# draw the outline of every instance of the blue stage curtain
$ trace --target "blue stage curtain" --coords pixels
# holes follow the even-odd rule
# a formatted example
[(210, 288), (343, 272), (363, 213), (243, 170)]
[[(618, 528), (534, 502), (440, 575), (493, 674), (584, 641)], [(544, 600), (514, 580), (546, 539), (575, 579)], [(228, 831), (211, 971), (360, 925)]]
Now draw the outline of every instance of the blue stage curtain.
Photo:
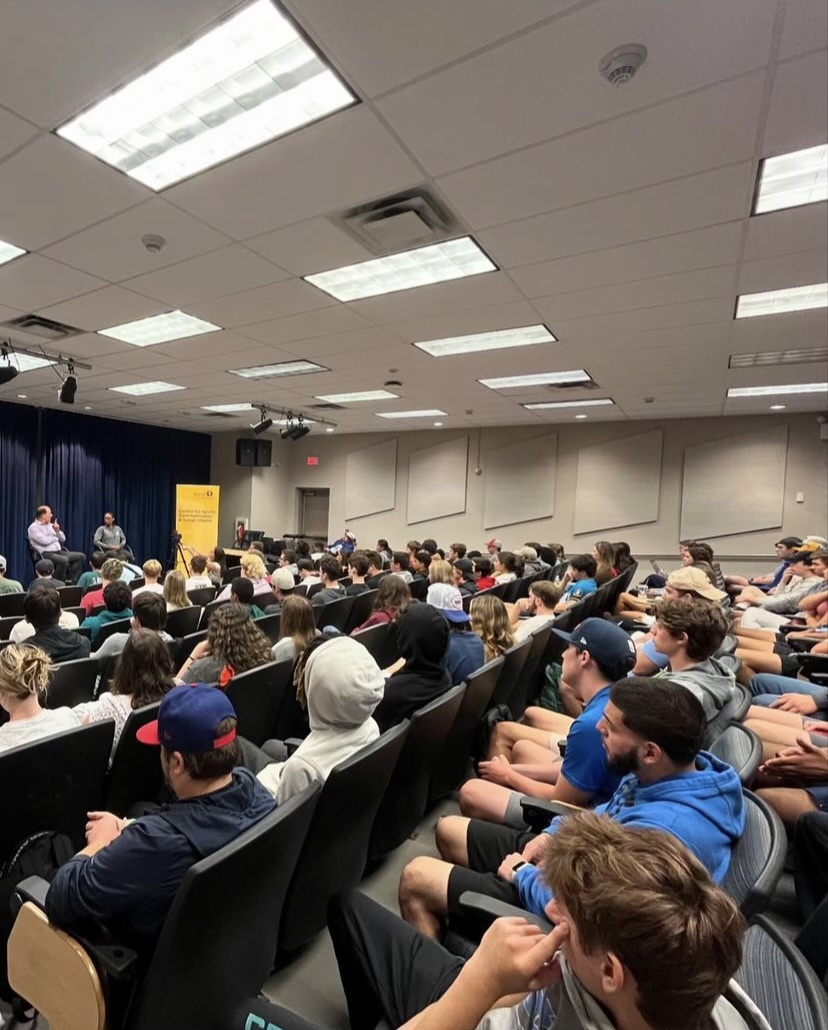
[(36, 468), (37, 413), (35, 408), (18, 404), (0, 404), (0, 552), (7, 560), (7, 577), (21, 582), (24, 588), (34, 576), (26, 543), (26, 530), (33, 518)]
[(78, 415), (63, 411), (43, 410), (42, 417), (43, 467), (43, 501), (51, 506), (67, 529), (67, 547), (90, 552), (91, 538), (106, 511), (112, 511), (139, 563), (153, 556), (164, 563), (170, 554), (175, 512), (175, 483), (208, 483), (210, 472), (210, 436), (153, 426)]

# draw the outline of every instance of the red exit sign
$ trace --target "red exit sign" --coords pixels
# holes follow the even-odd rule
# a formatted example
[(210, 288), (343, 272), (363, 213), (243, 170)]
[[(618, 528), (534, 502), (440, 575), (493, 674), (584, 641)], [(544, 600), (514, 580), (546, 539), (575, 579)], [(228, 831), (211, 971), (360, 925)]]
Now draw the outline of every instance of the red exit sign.
[(308, 456), (306, 460), (307, 466), (313, 467), (318, 466), (319, 460), (317, 456)]

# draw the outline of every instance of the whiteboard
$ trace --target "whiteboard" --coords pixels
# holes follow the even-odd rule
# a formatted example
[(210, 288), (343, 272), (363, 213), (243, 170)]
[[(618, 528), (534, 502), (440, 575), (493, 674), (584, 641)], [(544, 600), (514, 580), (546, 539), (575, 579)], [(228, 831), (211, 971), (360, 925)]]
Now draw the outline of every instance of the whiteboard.
[(462, 436), (438, 445), (412, 452), (409, 461), (407, 509), (407, 524), (413, 524), (465, 512), (466, 508), (468, 449), (468, 436)]
[(394, 509), (396, 502), (396, 478), (397, 442), (396, 438), (385, 442), (349, 452), (346, 459), (345, 490), (345, 518), (348, 520)]
[(483, 526), (487, 529), (549, 517), (554, 514), (558, 434), (554, 433), (492, 450), (487, 457), (485, 470)]
[(707, 538), (782, 527), (787, 451), (788, 429), (786, 423), (777, 426), (685, 448), (680, 538)]
[(581, 448), (578, 453), (578, 462), (575, 501), (574, 533), (579, 534), (658, 521), (659, 511), (663, 431), (655, 430), (606, 443)]

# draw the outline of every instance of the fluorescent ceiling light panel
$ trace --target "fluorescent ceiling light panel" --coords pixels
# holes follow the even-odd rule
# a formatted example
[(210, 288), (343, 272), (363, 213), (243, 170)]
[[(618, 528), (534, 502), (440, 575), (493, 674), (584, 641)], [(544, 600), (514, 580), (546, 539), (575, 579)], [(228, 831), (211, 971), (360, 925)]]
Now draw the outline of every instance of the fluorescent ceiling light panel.
[(819, 393), (828, 392), (828, 382), (818, 383), (790, 384), (785, 385), (730, 388), (727, 392), (727, 397), (747, 397)]
[(438, 417), (447, 415), (444, 411), (437, 409), (425, 409), (421, 410), (404, 411), (380, 413), (376, 413), (378, 417), (389, 419), (423, 418), (428, 417)]
[(187, 314), (179, 310), (175, 310), (98, 331), (98, 334), (140, 347), (150, 346), (220, 330), (221, 327)]
[(522, 327), (446, 338), (415, 342), (414, 346), (435, 357), (522, 347), (539, 344), (557, 342), (555, 337), (545, 325), (533, 325)]
[(165, 60), (57, 129), (57, 134), (156, 191), (357, 102), (355, 97), (270, 0), (256, 0)]
[(729, 368), (736, 368), (809, 363), (828, 363), (828, 347), (814, 347), (788, 350), (784, 351), (736, 354), (729, 357)]
[(477, 380), (480, 384), (494, 390), (562, 384), (569, 383), (588, 382), (590, 378), (589, 374), (583, 369), (569, 371), (510, 376)]
[(496, 267), (470, 236), (452, 240), (303, 277), (307, 281), (339, 300), (344, 302), (495, 271)]
[(299, 375), (324, 371), (331, 371), (327, 368), (309, 361), (293, 361), (274, 364), (227, 370), (232, 374), (245, 378), (261, 378), (283, 376)]
[(55, 365), (55, 361), (45, 358), (9, 352), (9, 357), (11, 364), (16, 366), (20, 372), (25, 372), (50, 366)]
[(8, 262), (26, 253), (25, 250), (0, 239), (0, 265)]
[(110, 391), (122, 393), (134, 396), (143, 396), (153, 394), (182, 390), (187, 388), (161, 381), (152, 381), (116, 387), (109, 388)]
[(745, 318), (828, 307), (828, 282), (815, 284), (745, 295), (740, 295), (737, 299), (736, 318)]
[(760, 165), (754, 210), (753, 214), (758, 214), (828, 200), (828, 143), (818, 146), (765, 159)]
[(614, 406), (614, 400), (607, 398), (605, 399), (595, 399), (549, 402), (529, 403), (521, 405), (528, 410), (536, 410), (563, 409), (581, 407), (608, 406)]
[(245, 403), (238, 403), (236, 404), (223, 404), (207, 406), (201, 406), (199, 410), (203, 410), (218, 413), (238, 413), (256, 410), (253, 405)]
[(398, 395), (385, 390), (376, 390), (372, 391), (367, 391), (320, 396), (316, 396), (317, 400), (330, 403), (351, 403), (367, 401), (376, 401), (383, 400), (398, 399)]

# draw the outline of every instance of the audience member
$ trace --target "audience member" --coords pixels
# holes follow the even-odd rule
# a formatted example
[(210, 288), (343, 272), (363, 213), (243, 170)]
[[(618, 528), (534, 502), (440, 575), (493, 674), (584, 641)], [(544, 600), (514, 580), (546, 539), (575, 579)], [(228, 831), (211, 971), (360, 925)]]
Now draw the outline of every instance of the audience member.
[(294, 577), (298, 576), (297, 557), (295, 550), (291, 549), (283, 549), (280, 554), (278, 563), (280, 568), (285, 569)]
[(551, 550), (556, 557), (556, 564), (565, 561), (565, 550), (562, 544), (554, 542), (551, 542), (546, 545), (549, 550)]
[[(717, 589), (700, 569), (694, 566), (680, 568), (670, 573), (663, 588), (657, 590), (658, 595), (665, 600), (680, 598), (687, 600), (703, 600), (720, 604), (726, 600), (728, 594)], [(642, 598), (630, 593), (622, 592), (615, 607), (615, 614), (633, 621), (639, 618), (641, 613), (651, 613), (657, 608), (658, 598), (650, 599)], [(661, 661), (650, 646), (643, 651), (651, 667), (636, 668), (636, 673), (647, 674), (665, 666), (666, 662)]]
[(730, 575), (727, 578), (728, 587), (741, 586), (739, 587), (754, 586), (766, 592), (778, 587), (790, 563), (790, 559), (802, 548), (803, 541), (800, 537), (789, 536), (781, 539), (774, 544), (776, 558), (778, 562), (773, 572), (748, 579), (740, 576)]
[(352, 635), (372, 626), (395, 621), (403, 610), (410, 604), (412, 599), (408, 584), (399, 576), (387, 575), (380, 580), (377, 594), (374, 600), (372, 610), (367, 620), (358, 626), (352, 631)]
[(132, 618), (132, 593), (126, 583), (119, 581), (114, 583), (108, 583), (103, 592), (103, 597), (105, 609), (96, 615), (90, 615), (86, 617), (81, 625), (89, 630), (93, 646), (102, 628), (113, 622)]
[(383, 538), (379, 538), (375, 549), (382, 563), (390, 562), (392, 554), (388, 541)]
[(481, 556), (481, 557), (474, 559), (474, 565), (477, 576), (477, 583), (478, 591), (488, 590), (496, 585), (496, 581), (492, 574), (492, 562), (490, 558)]
[(390, 562), (390, 566), (391, 574), (402, 578), (406, 584), (410, 584), (413, 580), (413, 576), (409, 570), (409, 557), (407, 552), (397, 551), (393, 553)]
[(478, 589), (473, 562), (469, 559), (464, 557), (456, 560), (453, 565), (454, 573), (454, 584), (463, 596), (474, 595)]
[(154, 633), (167, 645), (173, 638), (165, 630), (167, 615), (166, 603), (160, 595), (153, 593), (141, 595), (133, 600), (133, 611), (130, 632), (112, 633), (94, 653), (101, 667), (106, 660), (118, 655), (122, 652), (131, 634), (142, 631)]
[(40, 559), (35, 565), (36, 578), (29, 583), (27, 592), (31, 592), (43, 589), (59, 589), (65, 586), (64, 582), (54, 578), (55, 568), (53, 562), (49, 559)]
[(290, 756), (281, 741), (266, 742), (264, 750), (278, 759), (258, 771), (257, 777), (281, 805), (313, 782), (324, 783), (332, 769), (378, 738), (379, 729), (372, 716), (383, 695), (385, 679), (372, 655), (355, 640), (340, 636), (332, 639), (322, 639), (308, 648), (301, 675), (300, 688), (309, 717), (310, 733)]
[(362, 552), (355, 552), (349, 557), (348, 568), (348, 574), (351, 580), (350, 584), (346, 586), (344, 592), (346, 596), (357, 596), (362, 593), (368, 592), (371, 588), (366, 582), (366, 577), (369, 571), (369, 563), (366, 555)]
[[(64, 630), (75, 631), (79, 626), (79, 619), (72, 611), (63, 611), (59, 593), (55, 590), (51, 591), (40, 590), (26, 595), (23, 602), (24, 608), (24, 618), (13, 625), (8, 638), (14, 643), (21, 643), (29, 641), (36, 635), (37, 631), (34, 625), (25, 615), (27, 605), (33, 604), (35, 612), (43, 610), (39, 598), (48, 593), (51, 599), (56, 595), (59, 608), (59, 614), (57, 626)], [(51, 639), (43, 649), (47, 651), (54, 660), (66, 660), (64, 659), (54, 659), (49, 644), (57, 643)], [(34, 646), (44, 646), (36, 641)], [(29, 601), (32, 597), (37, 599), (33, 602)], [(84, 639), (77, 634), (73, 634), (80, 639)]]
[(346, 528), (342, 536), (328, 545), (328, 551), (334, 555), (340, 555), (347, 558), (355, 550), (357, 541), (355, 536), (350, 530)]
[(41, 648), (28, 644), (12, 644), (0, 651), (0, 705), (8, 714), (9, 720), (0, 727), (0, 751), (5, 751), (75, 727), (79, 724), (78, 718), (70, 708), (43, 709), (38, 699), (47, 692), (50, 672), (52, 663), (47, 653)]
[[(171, 570), (166, 575), (163, 586), (163, 596), (168, 611), (178, 610), (192, 606), (192, 602), (186, 592), (186, 578), (183, 572), (176, 570)], [(133, 596), (140, 595), (142, 590), (137, 590)]]
[(722, 591), (726, 591), (726, 582), (720, 566), (715, 560), (712, 547), (707, 543), (693, 540), (681, 543), (681, 560), (684, 567), (701, 563), (708, 563), (714, 571), (714, 585)]
[(27, 533), (29, 545), (41, 557), (47, 556), (66, 581), (76, 582), (80, 575), (86, 558), (85, 554), (68, 550), (64, 546), (66, 538), (49, 506), (43, 505), (36, 509), (34, 521), (29, 525)]
[(220, 586), (223, 582), (227, 575), (227, 562), (225, 550), (217, 544), (208, 555), (208, 575), (216, 586)]
[(428, 551), (421, 549), (411, 557), (410, 566), (414, 579), (423, 580), (428, 580), (431, 561), (431, 555)]
[(103, 518), (103, 524), (96, 529), (93, 538), (93, 544), (96, 550), (104, 552), (106, 557), (114, 557), (126, 559), (131, 558), (131, 553), (126, 544), (126, 537), (122, 528), (115, 523), (115, 519), (112, 513), (106, 512)]
[(27, 642), (45, 652), (55, 663), (59, 663), (88, 657), (90, 653), (90, 640), (84, 636), (60, 625), (63, 614), (58, 590), (49, 588), (29, 592), (22, 603), (26, 623), (32, 627), (34, 632), (26, 638)]
[(321, 586), (321, 579), (315, 570), (313, 561), (309, 558), (302, 558), (297, 561), (298, 572), (300, 579), (300, 584), (308, 589), (315, 586)]
[(614, 551), (614, 564), (619, 573), (623, 572), (632, 565), (635, 564), (635, 559), (632, 557), (629, 543), (625, 541), (613, 543)]
[(371, 589), (377, 589), (383, 579), (387, 577), (383, 569), (383, 561), (380, 556), (376, 551), (366, 551), (361, 553), (363, 553), (368, 563), (368, 568), (365, 579), (366, 585)]
[(172, 660), (167, 645), (156, 632), (138, 629), (129, 634), (118, 658), (114, 676), (107, 691), (102, 692), (96, 700), (75, 705), (73, 710), (83, 724), (113, 719), (116, 724), (112, 751), (113, 755), (126, 722), (132, 711), (159, 701), (174, 685), (172, 673)]
[(541, 580), (530, 585), (528, 597), (520, 599), (509, 607), (509, 619), (513, 630), (515, 643), (519, 643), (541, 627), (555, 618), (555, 606), (560, 596), (560, 589), (549, 581)]
[(274, 600), (264, 608), (265, 615), (281, 613), (285, 599), (294, 596), (295, 586), (295, 581), (293, 576), (287, 568), (279, 568), (271, 575), (271, 587)]
[(248, 611), (250, 618), (255, 619), (262, 617), (265, 613), (254, 602), (253, 582), (250, 580), (240, 576), (235, 578), (231, 582), (230, 602), (236, 604), (240, 605)]
[(177, 679), (184, 683), (215, 683), (224, 688), (233, 676), (250, 670), (271, 661), (271, 646), (267, 637), (256, 627), (244, 605), (229, 603), (216, 609), (211, 616), (206, 640), (197, 644), (178, 672)]
[(774, 808), (789, 831), (793, 831), (799, 817), (807, 813), (817, 812), (828, 813), (828, 747), (816, 745), (804, 733), (800, 733), (795, 743), (768, 758), (760, 768), (759, 775), (755, 788), (759, 796)]
[(101, 570), (103, 565), (106, 560), (106, 555), (101, 551), (95, 551), (90, 555), (90, 559), (91, 570), (83, 572), (76, 584), (81, 590), (85, 592), (101, 585), (102, 581)]
[(432, 538), (426, 538), (422, 543), (422, 549), (428, 553), (430, 557), (433, 557), (437, 549), (437, 542)]
[(828, 551), (799, 551), (790, 558), (789, 570), (792, 578), (784, 587), (779, 587), (774, 595), (767, 596), (757, 588), (747, 587), (737, 596), (737, 603), (747, 603), (751, 605), (742, 615), (741, 626), (746, 629), (751, 628), (777, 629), (798, 613), (800, 602), (810, 594), (823, 590), (823, 583), (828, 567)]
[(528, 576), (535, 575), (543, 571), (549, 567), (540, 560), (538, 551), (533, 545), (527, 544), (515, 551), (516, 556), (523, 562), (523, 575)]
[(461, 683), (472, 673), (481, 668), (485, 661), (483, 644), (481, 638), (470, 630), (471, 617), (463, 608), (462, 596), (456, 587), (443, 584), (436, 584), (429, 587), (427, 598), (427, 603), (437, 609), (448, 620), (450, 632), (448, 652), (446, 658), (446, 666), (454, 686)]
[[(610, 800), (594, 810), (622, 823), (665, 830), (682, 842), (704, 864), (715, 881), (720, 883), (729, 868), (731, 849), (744, 830), (744, 804), (740, 780), (730, 765), (700, 749), (705, 729), (703, 706), (683, 687), (666, 681), (659, 683), (650, 679), (628, 678), (615, 682), (597, 729), (604, 737), (609, 769), (624, 777)], [(551, 894), (533, 863), (542, 851), (546, 835), (556, 833), (565, 819), (556, 816), (540, 836), (483, 821), (448, 815), (437, 823), (437, 844), (444, 861), (426, 857), (417, 858), (405, 868), (400, 885), (400, 904), (403, 917), (429, 936), (437, 937), (442, 917), (460, 915), (459, 896), (466, 890), (476, 890), (542, 914)]]
[(121, 581), (121, 576), (125, 565), (120, 559), (106, 559), (101, 568), (102, 584), (98, 587), (87, 591), (82, 597), (80, 604), (87, 616), (91, 615), (92, 611), (104, 603), (104, 589), (109, 584)]
[(501, 599), (492, 594), (478, 594), (471, 602), (469, 611), (472, 629), (480, 638), (483, 644), (485, 662), (489, 662), (499, 657), (515, 643), (508, 610)]
[(828, 720), (828, 685), (795, 678), (769, 674), (759, 674), (752, 677), (748, 684), (748, 688), (753, 696), (754, 705), (806, 716), (812, 716), (819, 720)]
[(322, 558), (319, 564), (322, 581), (322, 589), (313, 595), (311, 602), (314, 606), (323, 605), (342, 598), (346, 596), (345, 589), (340, 584), (341, 568), (335, 557), (329, 555)]
[[(270, 583), (267, 579), (267, 572), (262, 555), (254, 551), (248, 551), (240, 558), (240, 573), (242, 577), (252, 581), (255, 595), (269, 592), (271, 588)], [(229, 600), (232, 587), (228, 582), (217, 596), (216, 600)]]
[(202, 554), (196, 554), (191, 557), (190, 566), (191, 573), (186, 582), (185, 587), (186, 591), (198, 589), (207, 588), (213, 585), (213, 581), (207, 573), (208, 560), (206, 556)]
[(166, 782), (177, 800), (154, 813), (130, 821), (105, 812), (90, 813), (86, 847), (57, 870), (47, 894), (46, 909), (49, 918), (63, 927), (93, 920), (117, 931), (119, 938), (146, 955), (150, 954), (184, 875), (194, 863), (220, 849), (273, 810), (274, 800), (249, 771), (239, 766), (235, 711), (226, 696), (215, 688), (199, 685), (173, 688), (162, 699), (158, 719), (137, 731), (140, 742), (160, 746), (160, 758)]
[(592, 555), (584, 554), (574, 556), (569, 559), (569, 564), (563, 578), (563, 593), (559, 602), (556, 606), (555, 611), (562, 612), (572, 607), (587, 596), (597, 590), (597, 583), (595, 579), (597, 564)]
[(446, 561), (441, 558), (432, 558), (429, 568), (429, 574), (428, 578), (430, 584), (443, 584), (454, 585), (454, 571), (452, 566)]
[(414, 539), (408, 541), (406, 545), (406, 549), (409, 555), (409, 559), (413, 558), (416, 553), (420, 550), (422, 546), (420, 542)]
[(449, 546), (448, 552), (446, 557), (450, 564), (453, 564), (457, 561), (466, 557), (467, 548), (464, 543), (454, 543)]
[(498, 538), (493, 537), (485, 541), (486, 552), (494, 559), (499, 553), (502, 547), (502, 543)]
[(282, 606), (278, 640), (271, 650), (271, 660), (275, 661), (294, 660), (303, 653), (317, 635), (313, 612), (311, 604), (303, 596), (296, 596), (285, 599)]
[(23, 589), (22, 584), (18, 581), (12, 579), (6, 578), (7, 566), (7, 562), (5, 557), (0, 554), (0, 595), (12, 593), (22, 593)]
[(507, 583), (515, 580), (519, 574), (520, 570), (518, 560), (512, 552), (504, 551), (499, 551), (493, 558), (493, 566), (495, 582), (499, 584)]
[[(700, 1030), (713, 1027), (740, 1030), (769, 1026), (733, 977), (740, 964), (744, 923), (733, 901), (713, 884), (702, 865), (679, 842), (659, 830), (619, 824), (588, 812), (563, 819), (560, 829), (537, 849), (538, 874), (550, 898), (544, 914), (557, 925), (549, 934), (518, 919), (499, 919), (489, 928), (475, 954), (465, 963), (424, 937), (380, 905), (355, 891), (338, 897), (331, 908), (330, 929), (353, 1030), (371, 1030), (384, 1018), (390, 1025), (431, 1030), (615, 1030)], [(519, 855), (506, 860), (518, 865)]]
[(163, 586), (159, 581), (162, 575), (163, 568), (160, 562), (156, 559), (149, 559), (142, 565), (142, 572), (144, 580), (144, 585), (136, 588), (133, 592), (133, 596), (138, 596), (142, 593), (156, 593), (163, 596), (164, 590)]
[(451, 677), (446, 667), (446, 661), (449, 643), (449, 624), (440, 612), (429, 604), (415, 603), (404, 609), (399, 616), (397, 631), (398, 651), (406, 664), (387, 679), (383, 699), (373, 714), (381, 732), (409, 717), (419, 708), (445, 693), (452, 686)]
[(596, 562), (596, 570), (595, 579), (599, 586), (618, 575), (618, 571), (615, 565), (615, 549), (613, 544), (608, 541), (601, 540), (594, 545), (592, 556)]

